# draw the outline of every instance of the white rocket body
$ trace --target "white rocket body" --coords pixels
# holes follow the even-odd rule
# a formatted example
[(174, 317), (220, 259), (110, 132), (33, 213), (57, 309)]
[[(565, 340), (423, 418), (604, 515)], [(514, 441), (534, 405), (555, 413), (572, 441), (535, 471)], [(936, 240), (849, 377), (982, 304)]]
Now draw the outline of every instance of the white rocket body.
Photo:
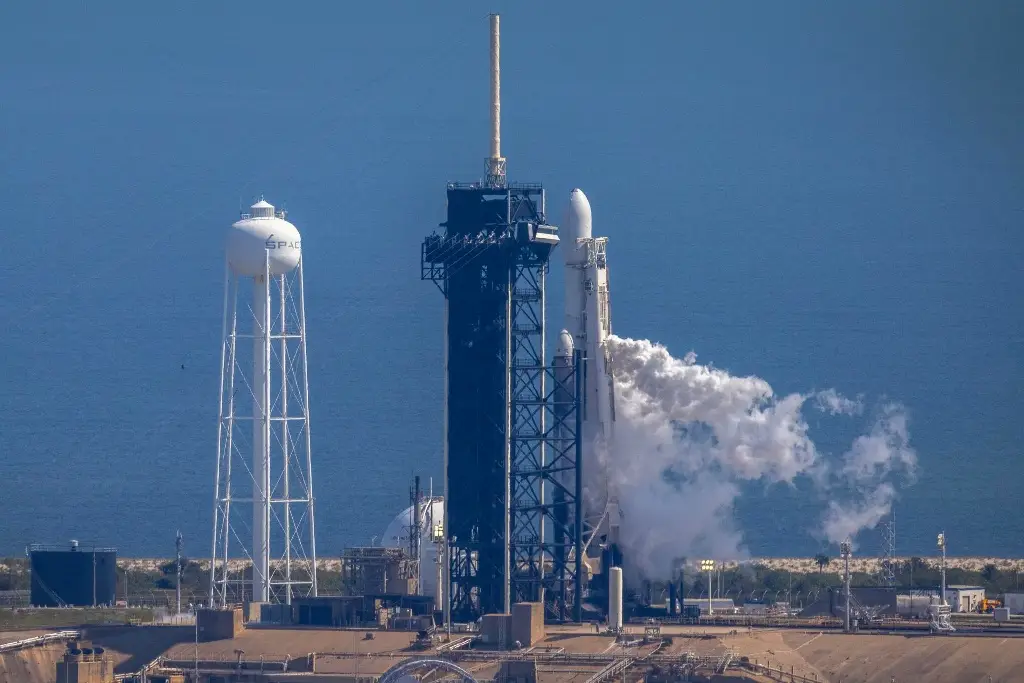
[[(570, 195), (565, 234), (562, 244), (566, 267), (565, 298), (565, 335), (572, 339), (572, 348), (584, 351), (585, 395), (582, 453), (584, 485), (584, 510), (587, 528), (594, 529), (597, 536), (606, 535), (608, 542), (618, 543), (619, 515), (616, 495), (607, 474), (607, 452), (612, 443), (614, 424), (614, 386), (609, 368), (605, 341), (612, 331), (610, 313), (610, 292), (606, 252), (607, 238), (592, 236), (592, 214), (589, 201), (581, 190), (575, 188)], [(591, 556), (599, 551), (599, 544), (593, 542), (587, 551)], [(559, 343), (560, 349), (567, 344)]]

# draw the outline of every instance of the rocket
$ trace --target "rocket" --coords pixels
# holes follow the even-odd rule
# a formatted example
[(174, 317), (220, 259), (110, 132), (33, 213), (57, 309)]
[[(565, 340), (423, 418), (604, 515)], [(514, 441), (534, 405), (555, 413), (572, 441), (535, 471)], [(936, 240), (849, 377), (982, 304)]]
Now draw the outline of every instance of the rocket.
[[(557, 357), (570, 357), (574, 349), (583, 351), (585, 386), (582, 444), (585, 528), (592, 529), (598, 538), (604, 536), (609, 544), (618, 543), (620, 514), (613, 484), (609, 479), (606, 468), (608, 449), (612, 446), (615, 419), (614, 385), (609, 365), (605, 340), (612, 332), (609, 278), (607, 259), (607, 238), (592, 236), (592, 213), (589, 201), (581, 189), (574, 189), (570, 194), (564, 239), (562, 243), (565, 262), (565, 327), (559, 335)], [(598, 543), (588, 546), (589, 553), (598, 552)]]

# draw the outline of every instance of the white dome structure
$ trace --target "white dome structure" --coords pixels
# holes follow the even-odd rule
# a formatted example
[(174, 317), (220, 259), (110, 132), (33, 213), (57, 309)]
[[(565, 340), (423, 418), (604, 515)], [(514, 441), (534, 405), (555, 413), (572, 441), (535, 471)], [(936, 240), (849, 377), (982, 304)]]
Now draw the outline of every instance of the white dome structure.
[(250, 207), (249, 212), (231, 226), (227, 238), (227, 257), (232, 270), (239, 276), (253, 277), (264, 274), (268, 252), (271, 276), (290, 273), (298, 264), (301, 253), (301, 235), (294, 225), (283, 218), (284, 214), (276, 211), (273, 205), (262, 199)]
[[(443, 528), (444, 518), (444, 503), (442, 497), (425, 498), (419, 505), (421, 537), (420, 552), (421, 594), (426, 595), (436, 595), (438, 580), (438, 569), (437, 565), (438, 553), (437, 545), (433, 542), (431, 526)], [(385, 531), (380, 544), (384, 547), (409, 548), (409, 536), (413, 522), (413, 508), (411, 505), (394, 518)]]

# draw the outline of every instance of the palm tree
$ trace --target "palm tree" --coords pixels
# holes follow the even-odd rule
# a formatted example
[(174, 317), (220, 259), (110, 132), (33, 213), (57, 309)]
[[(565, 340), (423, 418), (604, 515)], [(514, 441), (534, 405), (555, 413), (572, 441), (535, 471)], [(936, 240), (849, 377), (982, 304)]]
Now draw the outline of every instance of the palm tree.
[(817, 565), (819, 570), (819, 575), (831, 562), (831, 558), (824, 554), (817, 554), (814, 559)]

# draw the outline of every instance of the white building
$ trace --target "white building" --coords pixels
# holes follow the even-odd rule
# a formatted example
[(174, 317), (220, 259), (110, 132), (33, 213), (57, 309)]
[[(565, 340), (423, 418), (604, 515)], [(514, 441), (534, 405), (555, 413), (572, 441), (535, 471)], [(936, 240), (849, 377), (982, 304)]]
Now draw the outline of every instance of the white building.
[[(714, 614), (735, 614), (739, 611), (732, 599), (720, 598), (713, 598), (711, 601), (711, 607)], [(706, 615), (709, 607), (709, 603), (707, 598), (686, 598), (683, 602), (684, 606), (694, 605), (700, 607), (702, 615)]]
[(928, 617), (930, 607), (939, 603), (939, 590), (915, 590), (910, 593), (899, 593), (896, 597), (896, 611), (898, 616), (921, 619)]
[(975, 611), (978, 607), (982, 599), (986, 598), (984, 588), (976, 586), (956, 585), (948, 585), (946, 588), (946, 601), (950, 607), (952, 612), (966, 613)]
[[(436, 605), (441, 605), (442, 596), (438, 586), (443, 585), (442, 567), (439, 561), (438, 545), (434, 541), (434, 535), (443, 533), (444, 511), (444, 502), (442, 497), (429, 498), (425, 496), (419, 507), (419, 525), (421, 537), (420, 546), (420, 573), (419, 594), (434, 596)], [(395, 517), (379, 540), (379, 545), (385, 547), (410, 548), (409, 534), (414, 525), (413, 507), (411, 506)]]
[(1004, 596), (1003, 606), (1009, 609), (1010, 614), (1017, 615), (1024, 614), (1024, 593), (1006, 593)]

